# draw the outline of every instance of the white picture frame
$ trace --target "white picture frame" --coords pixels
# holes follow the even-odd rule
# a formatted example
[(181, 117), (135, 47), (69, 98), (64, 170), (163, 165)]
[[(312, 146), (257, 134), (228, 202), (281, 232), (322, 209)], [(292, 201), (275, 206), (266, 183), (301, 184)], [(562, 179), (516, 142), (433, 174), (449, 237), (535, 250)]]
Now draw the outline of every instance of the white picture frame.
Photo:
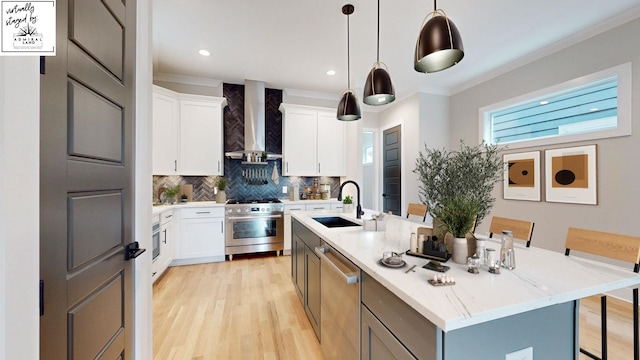
[(591, 145), (565, 148), (545, 150), (545, 186), (546, 202), (552, 202), (597, 205), (598, 201), (597, 190), (597, 145)]
[(503, 198), (509, 200), (541, 201), (541, 178), (540, 151), (504, 154), (503, 158), (505, 165), (504, 175)]

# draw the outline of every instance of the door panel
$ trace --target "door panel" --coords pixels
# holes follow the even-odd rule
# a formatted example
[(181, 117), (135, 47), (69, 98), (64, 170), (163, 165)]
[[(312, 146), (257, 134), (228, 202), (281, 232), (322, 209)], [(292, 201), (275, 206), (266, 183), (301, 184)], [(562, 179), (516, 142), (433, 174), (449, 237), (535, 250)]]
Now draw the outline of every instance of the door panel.
[(124, 298), (122, 292), (124, 283), (123, 274), (119, 273), (117, 277), (100, 289), (89, 296), (69, 311), (70, 343), (74, 359), (94, 359), (112, 339), (116, 339), (120, 332), (124, 331), (124, 303), (112, 300)]
[[(69, 22), (69, 39), (75, 42), (102, 65), (119, 79), (123, 79), (124, 28), (119, 21), (109, 10), (102, 1), (72, 0), (69, 3), (71, 8)], [(109, 4), (114, 5), (115, 1)]]
[(69, 154), (107, 160), (120, 163), (122, 159), (122, 126), (123, 118), (122, 108), (116, 106), (104, 98), (77, 83), (71, 81), (69, 85), (69, 100), (73, 109), (69, 123)]
[(57, 0), (57, 56), (45, 58), (45, 73), (41, 76), (40, 229), (40, 270), (43, 287), (44, 310), (40, 325), (40, 359), (124, 359), (132, 357), (133, 321), (133, 261), (125, 261), (125, 245), (133, 241), (133, 203), (134, 125), (135, 1), (122, 2), (117, 0)]
[(68, 208), (69, 228), (68, 259), (70, 260), (68, 270), (74, 270), (115, 248), (124, 246), (122, 236), (124, 232), (122, 226), (122, 197), (120, 193), (92, 195), (70, 195)]
[(383, 212), (387, 213), (389, 211), (396, 215), (402, 215), (401, 192), (401, 127), (399, 125), (383, 132)]

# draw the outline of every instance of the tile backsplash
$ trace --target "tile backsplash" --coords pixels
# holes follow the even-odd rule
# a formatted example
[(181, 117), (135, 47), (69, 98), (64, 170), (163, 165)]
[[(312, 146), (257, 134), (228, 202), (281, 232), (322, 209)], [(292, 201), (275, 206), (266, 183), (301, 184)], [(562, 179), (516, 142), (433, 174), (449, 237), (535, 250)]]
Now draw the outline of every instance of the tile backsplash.
[[(277, 166), (279, 175), (281, 170), (280, 161), (270, 161), (268, 166), (267, 184), (261, 185), (252, 185), (245, 182), (242, 176), (242, 166), (239, 160), (231, 160), (227, 159), (226, 162), (237, 162), (237, 164), (231, 164), (231, 169), (240, 169), (233, 171), (227, 171), (225, 175), (229, 180), (225, 191), (228, 199), (235, 198), (270, 198), (289, 199), (289, 193), (282, 193), (283, 186), (286, 186), (288, 191), (294, 185), (299, 186), (301, 192), (305, 186), (313, 186), (313, 177), (287, 177), (279, 176), (279, 183), (277, 186), (271, 178), (273, 166)], [(196, 176), (153, 176), (153, 196), (154, 200), (158, 200), (158, 191), (164, 187), (172, 187), (176, 185), (182, 185), (191, 184), (193, 187), (193, 201), (215, 201), (215, 195), (214, 190), (216, 181), (216, 177), (212, 176), (208, 177)], [(331, 198), (337, 198), (340, 184), (339, 177), (318, 177), (320, 184), (331, 184)], [(233, 172), (238, 173), (234, 176)]]
[[(304, 187), (313, 185), (313, 177), (288, 177), (282, 176), (282, 160), (268, 161), (268, 165), (242, 165), (241, 160), (225, 159), (225, 177), (229, 180), (225, 191), (228, 199), (235, 198), (273, 198), (288, 199), (290, 194), (282, 192), (285, 185), (288, 191), (292, 186), (297, 185), (301, 191)], [(244, 144), (244, 85), (223, 84), (223, 95), (227, 100), (228, 105), (224, 110), (224, 151), (242, 151)], [(282, 154), (282, 115), (278, 109), (282, 101), (282, 90), (272, 89), (266, 89), (265, 104), (265, 143), (266, 151), (278, 154)], [(153, 199), (157, 200), (159, 190), (164, 187), (170, 187), (189, 184), (193, 185), (193, 201), (215, 201), (215, 191), (216, 177), (190, 176), (153, 176)], [(251, 169), (266, 170), (266, 184), (255, 185), (246, 182), (243, 172)], [(318, 177), (320, 184), (331, 184), (331, 197), (337, 197), (339, 191), (340, 177)], [(277, 174), (277, 184), (272, 178), (275, 166)]]

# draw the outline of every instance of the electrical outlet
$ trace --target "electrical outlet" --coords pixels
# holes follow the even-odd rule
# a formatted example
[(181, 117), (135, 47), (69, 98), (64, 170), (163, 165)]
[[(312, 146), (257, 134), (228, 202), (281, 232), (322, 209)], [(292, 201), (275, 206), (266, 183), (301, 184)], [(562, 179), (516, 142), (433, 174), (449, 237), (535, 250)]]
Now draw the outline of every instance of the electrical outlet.
[(282, 192), (283, 194), (287, 194), (287, 187), (286, 185), (282, 187)]
[(505, 355), (505, 360), (533, 360), (533, 348), (531, 347), (527, 347), (529, 348), (522, 349)]

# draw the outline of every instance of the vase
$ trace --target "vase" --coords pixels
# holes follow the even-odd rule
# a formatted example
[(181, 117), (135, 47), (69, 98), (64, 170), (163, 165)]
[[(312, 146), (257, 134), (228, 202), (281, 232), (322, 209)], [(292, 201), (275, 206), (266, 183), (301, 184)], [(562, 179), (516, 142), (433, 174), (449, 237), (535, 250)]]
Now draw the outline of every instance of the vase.
[(348, 213), (352, 212), (354, 208), (353, 209), (353, 204), (343, 204), (343, 213)]
[(226, 201), (226, 194), (224, 190), (218, 190), (216, 196), (216, 203), (225, 203)]
[(468, 253), (467, 242), (466, 237), (459, 238), (454, 236), (453, 243), (453, 251), (452, 258), (453, 262), (460, 264), (467, 264)]

